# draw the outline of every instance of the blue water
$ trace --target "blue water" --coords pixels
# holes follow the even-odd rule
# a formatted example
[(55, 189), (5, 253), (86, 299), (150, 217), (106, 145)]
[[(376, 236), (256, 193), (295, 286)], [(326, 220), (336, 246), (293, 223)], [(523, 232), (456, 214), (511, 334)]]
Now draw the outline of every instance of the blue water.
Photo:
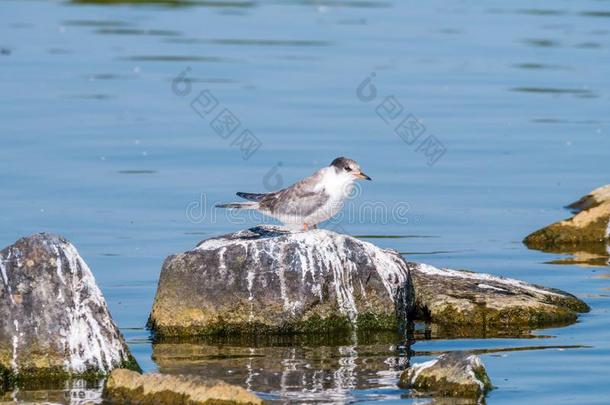
[[(148, 371), (164, 368), (152, 360), (153, 349), (145, 327), (162, 261), (167, 255), (189, 249), (201, 239), (257, 224), (261, 219), (242, 214), (231, 216), (212, 209), (213, 203), (231, 201), (235, 191), (263, 191), (290, 184), (343, 154), (357, 159), (374, 181), (363, 184), (342, 217), (325, 227), (354, 235), (405, 235), (414, 237), (367, 239), (373, 243), (402, 251), (411, 260), (508, 276), (571, 291), (593, 308), (572, 326), (535, 332), (544, 339), (419, 340), (411, 348), (417, 352), (526, 346), (587, 346), (583, 348), (514, 351), (481, 354), (496, 389), (488, 396), (487, 403), (608, 404), (610, 359), (610, 273), (606, 267), (549, 264), (564, 256), (527, 250), (520, 242), (530, 231), (570, 215), (560, 207), (608, 181), (610, 66), (610, 5), (604, 1), (475, 2), (346, 1), (193, 2), (186, 6), (141, 3), (104, 5), (83, 2), (3, 0), (0, 4), (0, 244), (4, 247), (22, 236), (42, 231), (59, 233), (73, 242), (92, 269), (114, 316), (141, 366)], [(304, 400), (327, 402), (405, 402), (408, 392), (394, 387), (402, 359), (391, 342), (363, 352), (358, 341), (327, 349), (338, 353), (330, 367), (318, 359), (309, 365), (298, 344), (278, 352), (274, 346), (218, 345), (219, 351), (261, 351), (265, 363), (235, 363), (199, 361), (186, 367), (188, 372), (202, 368), (277, 401)], [(225, 108), (241, 123), (234, 133), (214, 130), (212, 121)], [(190, 104), (195, 100), (215, 100), (212, 113), (199, 115)], [(316, 384), (303, 363), (317, 371), (329, 367), (327, 383)], [(404, 118), (416, 128), (402, 138), (394, 130)], [(382, 206), (375, 216), (363, 207)], [(372, 87), (359, 85), (373, 74)], [(269, 377), (257, 383), (254, 374)], [(186, 71), (186, 82), (175, 78)]]

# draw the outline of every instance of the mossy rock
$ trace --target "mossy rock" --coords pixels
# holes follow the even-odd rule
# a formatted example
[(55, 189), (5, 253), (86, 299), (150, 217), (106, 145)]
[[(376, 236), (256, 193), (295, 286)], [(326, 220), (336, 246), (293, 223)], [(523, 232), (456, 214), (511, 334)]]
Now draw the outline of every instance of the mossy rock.
[(413, 297), (406, 263), (397, 252), (381, 249), (367, 242), (325, 230), (291, 233), (269, 227), (258, 227), (201, 242), (193, 250), (168, 257), (164, 262), (155, 299), (149, 321), (149, 326), (158, 338), (212, 335), (252, 334), (257, 335), (280, 334), (305, 334), (348, 333), (354, 330), (396, 330), (400, 321), (405, 323), (412, 308)]
[(446, 329), (458, 329), (478, 334), (482, 330), (491, 335), (505, 333), (514, 329), (533, 328), (568, 324), (576, 321), (578, 313), (590, 311), (588, 305), (573, 295), (557, 289), (543, 287), (518, 280), (494, 276), (488, 274), (437, 268), (428, 265), (410, 262), (409, 266), (415, 297), (415, 308), (413, 318), (442, 326)]
[(580, 212), (568, 219), (557, 222), (534, 232), (526, 237), (523, 242), (530, 248), (540, 250), (552, 252), (568, 252), (582, 251), (596, 253), (600, 253), (606, 250), (606, 245), (609, 241), (608, 236), (610, 216), (610, 201), (607, 201), (588, 209)]

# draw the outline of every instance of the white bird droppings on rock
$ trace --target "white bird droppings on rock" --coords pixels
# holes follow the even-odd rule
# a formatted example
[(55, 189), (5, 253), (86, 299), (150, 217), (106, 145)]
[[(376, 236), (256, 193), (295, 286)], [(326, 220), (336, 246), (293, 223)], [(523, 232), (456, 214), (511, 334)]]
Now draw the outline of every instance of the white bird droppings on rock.
[(4, 345), (0, 345), (0, 359), (5, 358), (11, 359), (10, 364), (0, 364), (16, 373), (21, 369), (35, 370), (37, 374), (44, 375), (46, 369), (55, 373), (58, 367), (70, 374), (89, 372), (107, 373), (115, 367), (132, 362), (127, 346), (110, 315), (102, 293), (96, 284), (92, 272), (72, 244), (58, 236), (42, 233), (21, 239), (0, 252), (0, 259), (3, 282), (0, 287), (0, 316), (9, 322), (0, 325), (0, 341), (10, 341), (11, 353), (2, 353)]

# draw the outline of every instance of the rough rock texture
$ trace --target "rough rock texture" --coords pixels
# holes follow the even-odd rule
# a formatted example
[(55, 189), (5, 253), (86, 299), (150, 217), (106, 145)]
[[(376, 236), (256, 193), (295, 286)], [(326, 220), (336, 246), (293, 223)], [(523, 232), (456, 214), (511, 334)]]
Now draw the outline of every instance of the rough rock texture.
[(446, 269), (439, 269), (429, 265), (408, 262), (415, 294), (416, 310), (415, 318), (451, 327), (456, 334), (460, 331), (456, 327), (467, 327), (471, 332), (473, 327), (492, 329), (504, 329), (519, 326), (537, 327), (541, 326), (574, 322), (578, 312), (586, 312), (590, 309), (586, 304), (574, 296), (560, 290), (542, 287), (517, 280), (479, 273)]
[(565, 207), (577, 212), (591, 208), (592, 208), (606, 202), (610, 201), (610, 185), (606, 185), (596, 189), (592, 191), (588, 194), (582, 197), (578, 200)]
[(138, 368), (110, 315), (102, 294), (96, 283), (90, 270), (73, 245), (61, 237), (43, 233), (20, 239), (0, 252), (0, 378), (9, 383), (30, 378), (45, 379), (59, 379), (77, 375), (84, 377), (107, 373), (115, 367), (121, 366)]
[(493, 387), (483, 365), (478, 356), (464, 352), (451, 352), (440, 356), (436, 359), (413, 365), (402, 373), (400, 379), (399, 386), (415, 390), (415, 394), (431, 394), (441, 396), (477, 398), (484, 396)]
[(268, 333), (295, 333), (351, 329), (355, 324), (358, 329), (396, 329), (396, 319), (405, 319), (413, 304), (407, 265), (397, 252), (381, 249), (369, 243), (347, 236), (324, 230), (295, 233), (286, 233), (270, 227), (259, 227), (200, 242), (196, 248), (188, 252), (171, 256), (164, 263), (150, 319), (153, 328), (159, 336), (177, 336), (249, 332)]
[(556, 252), (569, 252), (575, 250), (589, 251), (593, 253), (598, 253), (595, 248), (597, 245), (603, 252), (609, 240), (610, 230), (610, 201), (607, 201), (580, 212), (571, 218), (554, 223), (529, 235), (524, 239), (524, 243), (529, 247), (535, 249)]
[(350, 329), (396, 330), (397, 326), (413, 320), (423, 320), (461, 335), (484, 334), (520, 327), (527, 328), (565, 324), (576, 321), (577, 312), (589, 311), (587, 305), (575, 297), (562, 291), (533, 285), (521, 281), (465, 271), (438, 269), (428, 265), (406, 262), (396, 251), (380, 249), (369, 243), (347, 236), (323, 230), (295, 233), (287, 233), (260, 227), (203, 241), (194, 250), (169, 257), (164, 263), (150, 320), (158, 337), (248, 333), (295, 333)]
[(262, 399), (240, 387), (213, 380), (206, 380), (197, 376), (176, 376), (160, 374), (141, 374), (123, 369), (116, 369), (111, 374), (106, 383), (103, 396), (112, 403), (122, 404), (155, 405), (171, 405), (182, 404), (186, 405), (241, 404), (263, 404)]

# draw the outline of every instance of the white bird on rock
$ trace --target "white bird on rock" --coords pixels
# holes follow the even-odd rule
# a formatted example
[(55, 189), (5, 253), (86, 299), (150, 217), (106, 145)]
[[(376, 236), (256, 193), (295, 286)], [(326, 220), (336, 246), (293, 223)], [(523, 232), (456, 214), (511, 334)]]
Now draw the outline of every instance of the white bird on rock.
[(238, 196), (251, 201), (245, 202), (238, 202), (215, 205), (220, 208), (243, 209), (253, 209), (278, 220), (290, 228), (307, 230), (311, 228), (317, 228), (317, 224), (329, 219), (340, 211), (345, 200), (352, 190), (355, 181), (359, 179), (372, 180), (369, 176), (363, 173), (357, 162), (345, 157), (338, 157), (330, 165), (319, 170), (313, 174), (284, 189), (268, 193), (247, 193), (237, 192)]

